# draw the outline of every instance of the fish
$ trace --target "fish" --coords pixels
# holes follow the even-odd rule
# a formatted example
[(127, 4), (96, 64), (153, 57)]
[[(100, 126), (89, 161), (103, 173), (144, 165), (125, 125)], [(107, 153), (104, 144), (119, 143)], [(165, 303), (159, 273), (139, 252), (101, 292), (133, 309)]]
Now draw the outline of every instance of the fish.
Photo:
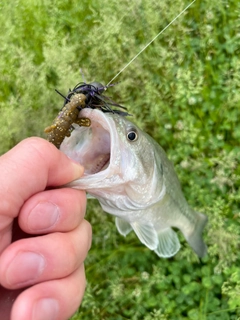
[(70, 137), (65, 137), (59, 149), (68, 156), (85, 167), (84, 175), (79, 179), (73, 181), (67, 185), (69, 187), (84, 190), (92, 197), (97, 199), (104, 211), (114, 216), (117, 229), (121, 235), (125, 236), (133, 230), (141, 242), (160, 257), (167, 258), (174, 256), (180, 250), (180, 244), (177, 234), (173, 228), (179, 229), (193, 250), (200, 258), (206, 255), (207, 249), (202, 237), (202, 233), (208, 219), (205, 215), (190, 208), (184, 196), (177, 176), (171, 163), (162, 147), (149, 135), (143, 131), (125, 117), (115, 113), (106, 113), (96, 109), (82, 109), (78, 117), (91, 119), (91, 125), (83, 128), (73, 123), (74, 129)]

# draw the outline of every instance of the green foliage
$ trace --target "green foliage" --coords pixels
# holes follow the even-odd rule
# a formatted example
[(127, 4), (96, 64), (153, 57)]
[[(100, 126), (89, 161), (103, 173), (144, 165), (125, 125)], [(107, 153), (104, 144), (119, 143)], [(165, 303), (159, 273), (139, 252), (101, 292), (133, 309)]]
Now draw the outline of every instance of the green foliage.
[[(240, 277), (238, 268), (240, 261), (239, 251), (240, 221), (239, 201), (240, 151), (239, 145), (240, 133), (240, 63), (239, 54), (240, 20), (240, 2), (236, 0), (197, 0), (187, 12), (182, 16), (153, 43), (115, 80), (121, 82), (108, 90), (108, 95), (126, 107), (135, 116), (131, 119), (156, 139), (163, 147), (174, 164), (187, 199), (192, 207), (207, 214), (209, 219), (204, 238), (210, 250), (207, 257), (200, 262), (183, 239), (181, 251), (172, 259), (161, 259), (141, 244), (133, 233), (124, 238), (117, 233), (112, 217), (103, 213), (96, 201), (89, 202), (87, 217), (93, 227), (93, 245), (86, 262), (86, 269), (88, 282), (86, 294), (81, 307), (72, 319), (104, 319), (113, 320), (131, 319), (135, 320), (172, 319), (228, 320), (240, 318)], [(49, 125), (62, 105), (61, 97), (54, 93), (55, 88), (64, 93), (82, 80), (80, 68), (88, 82), (97, 81), (107, 84), (117, 73), (136, 54), (188, 4), (186, 0), (136, 1), (115, 1), (17, 0), (13, 2), (1, 1), (0, 6), (1, 27), (0, 70), (0, 154), (5, 152), (21, 140), (32, 135), (44, 137), (43, 129)]]
[(229, 300), (228, 303), (230, 307), (234, 309), (237, 307), (239, 308), (240, 306), (240, 273), (239, 268), (235, 268), (237, 267), (235, 266), (232, 267), (225, 270), (227, 271), (225, 271), (228, 277), (228, 279), (227, 281), (223, 283), (222, 290), (223, 293), (229, 296)]

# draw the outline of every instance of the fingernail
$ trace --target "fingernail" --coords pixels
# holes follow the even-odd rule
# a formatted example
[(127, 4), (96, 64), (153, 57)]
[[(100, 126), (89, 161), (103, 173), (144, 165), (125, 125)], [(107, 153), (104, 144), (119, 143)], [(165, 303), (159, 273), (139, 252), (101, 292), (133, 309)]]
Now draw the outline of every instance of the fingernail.
[(46, 264), (45, 259), (43, 256), (34, 252), (26, 251), (20, 251), (14, 258), (11, 262), (7, 269), (6, 278), (7, 282), (11, 285), (15, 285), (30, 284), (40, 276), (43, 272)]
[(59, 313), (59, 304), (57, 300), (49, 298), (45, 298), (38, 301), (34, 304), (32, 315), (32, 320), (56, 320)]
[(59, 207), (55, 204), (51, 202), (40, 202), (32, 209), (29, 215), (28, 220), (28, 228), (34, 231), (40, 231), (48, 229), (56, 224), (59, 219), (60, 215)]

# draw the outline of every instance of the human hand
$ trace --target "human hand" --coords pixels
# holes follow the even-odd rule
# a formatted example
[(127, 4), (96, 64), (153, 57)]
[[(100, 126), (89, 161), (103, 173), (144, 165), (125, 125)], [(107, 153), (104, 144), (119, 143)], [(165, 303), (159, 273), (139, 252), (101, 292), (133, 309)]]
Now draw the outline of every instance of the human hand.
[[(91, 226), (84, 218), (86, 203), (85, 192), (68, 188), (56, 188), (80, 177), (83, 173), (83, 168), (72, 161), (48, 142), (39, 138), (30, 138), (23, 141), (0, 158), (0, 274), (0, 314), (2, 320), (53, 320), (67, 320), (75, 311), (81, 302), (85, 288), (85, 275), (83, 262), (91, 245)], [(12, 237), (18, 239), (12, 243)], [(26, 234), (21, 233), (21, 228)]]

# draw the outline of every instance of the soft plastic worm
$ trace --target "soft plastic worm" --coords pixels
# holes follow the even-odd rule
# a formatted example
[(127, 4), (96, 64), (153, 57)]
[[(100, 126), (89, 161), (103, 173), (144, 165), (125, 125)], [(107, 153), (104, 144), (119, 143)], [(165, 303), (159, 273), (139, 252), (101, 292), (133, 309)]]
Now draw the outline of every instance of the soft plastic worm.
[(90, 119), (86, 118), (78, 118), (79, 110), (83, 109), (85, 106), (86, 95), (79, 93), (81, 94), (75, 94), (71, 97), (70, 102), (66, 103), (60, 112), (51, 125), (45, 128), (44, 132), (47, 133), (47, 140), (52, 143), (59, 149), (62, 142), (66, 136), (69, 137), (72, 131), (72, 124), (75, 123), (81, 126), (90, 127), (91, 123)]

